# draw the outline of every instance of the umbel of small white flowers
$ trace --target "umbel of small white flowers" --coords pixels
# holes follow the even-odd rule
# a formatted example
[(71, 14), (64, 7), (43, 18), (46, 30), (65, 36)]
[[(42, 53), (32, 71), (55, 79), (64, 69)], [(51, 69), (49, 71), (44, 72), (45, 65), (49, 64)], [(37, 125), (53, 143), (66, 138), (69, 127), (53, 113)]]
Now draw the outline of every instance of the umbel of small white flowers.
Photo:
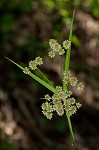
[(42, 58), (38, 56), (38, 57), (35, 58), (35, 60), (29, 61), (29, 68), (25, 67), (23, 71), (25, 74), (29, 74), (30, 72), (31, 71), (29, 69), (33, 70), (37, 69), (37, 66), (43, 64)]
[[(51, 119), (53, 115), (53, 112), (56, 111), (59, 116), (62, 116), (66, 111), (66, 115), (68, 111), (68, 115), (71, 116), (75, 113), (76, 113), (77, 109), (79, 109), (81, 106), (81, 104), (77, 102), (76, 101), (74, 97), (70, 97), (72, 96), (72, 92), (68, 90), (65, 93), (63, 90), (61, 86), (56, 86), (57, 94), (53, 94), (53, 95), (51, 98), (48, 94), (43, 98), (47, 101), (46, 102), (42, 104), (42, 113), (49, 119)], [(65, 49), (66, 49), (70, 48), (71, 44), (71, 41), (65, 40), (62, 45), (62, 46), (55, 40), (54, 39), (50, 39), (49, 42), (49, 44), (52, 49), (48, 54), (51, 58), (55, 57), (55, 54), (58, 53), (59, 55), (63, 55), (65, 53)], [(63, 79), (62, 79), (64, 84), (74, 86), (79, 90), (82, 91), (84, 87), (83, 83), (78, 83), (78, 79), (72, 76), (70, 71), (63, 73)], [(29, 74), (30, 73), (30, 69), (33, 70), (37, 69), (37, 66), (43, 64), (42, 58), (38, 56), (38, 57), (34, 58), (36, 59), (29, 62), (29, 67), (25, 67), (23, 71), (25, 74)]]
[(61, 47), (61, 43), (60, 45), (55, 39), (50, 39), (49, 42), (50, 48), (51, 46), (52, 51), (51, 51), (48, 53), (49, 57), (53, 58), (54, 56), (55, 58), (55, 53), (59, 53), (57, 54), (62, 55), (65, 53), (65, 49), (66, 49), (70, 48), (71, 44), (71, 41), (65, 40), (62, 45)]
[[(65, 49), (66, 49), (70, 48), (71, 44), (71, 41), (65, 40), (62, 45), (62, 46), (54, 39), (50, 39), (49, 42), (49, 44), (52, 49), (53, 50), (48, 53), (48, 54), (50, 58), (51, 58), (55, 57), (55, 53), (59, 53), (57, 54), (62, 55), (65, 53)], [(33, 70), (37, 69), (37, 66), (43, 64), (42, 58), (38, 56), (39, 57), (34, 58), (36, 59), (34, 60), (29, 61), (29, 67), (25, 67), (23, 71), (25, 74), (29, 74), (30, 73), (30, 69)]]
[[(53, 112), (56, 111), (59, 116), (62, 116), (64, 113), (65, 111), (66, 115), (68, 111), (68, 115), (71, 116), (75, 113), (76, 113), (77, 109), (79, 109), (81, 106), (81, 104), (77, 102), (76, 101), (74, 97), (70, 97), (72, 96), (72, 92), (68, 90), (65, 92), (63, 91), (61, 86), (56, 86), (57, 94), (53, 94), (53, 95), (51, 98), (48, 94), (43, 98), (47, 101), (44, 103), (43, 103), (41, 107), (42, 107), (42, 113), (49, 119), (51, 119), (53, 115)], [(66, 72), (64, 72), (63, 75), (63, 81), (66, 85), (67, 83), (70, 84), (72, 86), (76, 86), (78, 90), (81, 90), (82, 91), (84, 87), (85, 86), (81, 83), (78, 83), (78, 80), (74, 77), (72, 77), (70, 71)]]

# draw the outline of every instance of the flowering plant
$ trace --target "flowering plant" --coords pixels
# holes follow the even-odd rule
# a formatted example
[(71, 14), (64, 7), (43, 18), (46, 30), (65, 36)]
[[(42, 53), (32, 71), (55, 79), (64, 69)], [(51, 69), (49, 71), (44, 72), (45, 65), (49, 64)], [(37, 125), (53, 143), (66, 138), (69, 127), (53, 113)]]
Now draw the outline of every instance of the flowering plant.
[[(22, 69), (24, 73), (30, 76), (48, 89), (53, 92), (53, 95), (51, 96), (48, 94), (45, 95), (43, 99), (45, 99), (45, 102), (42, 104), (41, 109), (42, 107), (42, 112), (47, 118), (51, 120), (53, 116), (53, 112), (56, 111), (59, 116), (62, 116), (65, 112), (66, 114), (69, 126), (72, 143), (72, 150), (74, 150), (74, 138), (71, 121), (70, 118), (81, 106), (81, 105), (78, 101), (77, 103), (74, 97), (72, 97), (72, 92), (69, 87), (71, 86), (75, 86), (77, 89), (82, 91), (84, 87), (83, 83), (79, 82), (78, 82), (77, 78), (72, 76), (71, 73), (70, 69), (69, 71), (70, 58), (71, 42), (72, 32), (72, 28), (74, 16), (74, 13), (73, 15), (70, 29), (69, 40), (65, 40), (62, 44), (62, 45), (58, 43), (55, 39), (51, 39), (49, 40), (49, 44), (52, 50), (48, 53), (48, 54), (51, 59), (55, 57), (56, 54), (60, 55), (59, 56), (60, 65), (60, 69), (62, 76), (62, 86), (54, 86), (50, 80), (45, 76), (41, 70), (39, 70), (38, 66), (43, 64), (43, 61), (41, 57), (36, 57), (35, 60), (31, 60), (28, 65), (28, 67), (24, 67), (24, 68), (18, 64), (8, 58), (7, 59), (9, 60), (21, 69)], [(66, 58), (64, 70), (61, 61), (61, 55), (65, 54), (65, 50), (66, 52)], [(45, 79), (45, 80), (42, 79), (37, 76), (34, 73), (30, 72), (36, 70), (36, 69), (42, 74)]]

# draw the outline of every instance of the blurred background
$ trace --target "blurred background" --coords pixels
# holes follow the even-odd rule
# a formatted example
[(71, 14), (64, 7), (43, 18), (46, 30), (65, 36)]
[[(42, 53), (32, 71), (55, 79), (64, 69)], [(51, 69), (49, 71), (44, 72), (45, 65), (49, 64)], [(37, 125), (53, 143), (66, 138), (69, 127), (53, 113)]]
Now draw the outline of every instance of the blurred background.
[[(44, 63), (40, 68), (45, 72), (56, 85), (61, 85), (61, 78), (59, 70), (59, 64), (57, 59), (49, 60), (48, 56), (49, 46), (48, 42), (50, 38), (55, 38), (61, 43), (68, 38), (72, 14), (75, 8), (75, 16), (73, 28), (71, 59), (70, 68), (73, 74), (77, 76), (79, 80), (84, 82), (85, 86), (83, 93), (78, 93), (74, 88), (73, 90), (75, 99), (82, 103), (82, 108), (71, 118), (72, 122), (75, 139), (75, 143), (76, 150), (99, 150), (99, 81), (99, 12), (99, 0), (30, 0), (0, 0), (0, 150), (67, 150), (71, 150), (71, 144), (69, 131), (66, 116), (59, 117), (56, 113), (51, 121), (47, 120), (43, 115), (41, 111), (41, 105), (44, 101), (41, 99), (47, 93), (51, 94), (51, 93), (31, 78), (27, 76), (19, 69), (7, 60), (4, 58), (7, 57), (22, 65), (28, 65), (28, 62), (38, 56), (43, 57)], [(65, 60), (65, 54), (62, 58), (63, 64)]]

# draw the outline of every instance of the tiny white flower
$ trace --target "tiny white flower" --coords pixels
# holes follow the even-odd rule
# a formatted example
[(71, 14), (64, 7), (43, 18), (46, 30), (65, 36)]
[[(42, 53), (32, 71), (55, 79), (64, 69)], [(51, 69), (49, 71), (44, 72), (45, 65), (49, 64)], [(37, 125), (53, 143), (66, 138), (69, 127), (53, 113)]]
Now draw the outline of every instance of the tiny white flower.
[(33, 70), (37, 69), (37, 65), (35, 61), (35, 60), (31, 61), (30, 60), (29, 65), (30, 69)]
[(71, 44), (71, 41), (67, 40), (66, 39), (63, 43), (63, 47), (66, 49), (70, 48)]
[(76, 85), (78, 80), (76, 79), (78, 78), (72, 77), (70, 79), (70, 83), (73, 87), (74, 86)]
[(65, 50), (61, 48), (59, 51), (59, 55), (63, 55), (65, 52)]
[(78, 90), (83, 91), (84, 87), (83, 83), (79, 82), (81, 83), (78, 83), (77, 88)]
[(49, 57), (54, 58), (55, 56), (55, 52), (53, 51), (51, 51), (48, 53)]
[(30, 73), (29, 68), (25, 67), (23, 71), (25, 74), (29, 74)]
[(49, 42), (50, 47), (53, 49), (54, 45), (58, 42), (54, 39), (50, 39)]
[(39, 65), (43, 64), (42, 58), (38, 56), (38, 57), (35, 58), (35, 61), (37, 65)]
[(82, 104), (78, 103), (76, 103), (77, 108), (79, 109), (80, 108)]
[(51, 99), (51, 98), (48, 93), (47, 95), (46, 93), (45, 98), (46, 100), (50, 101)]

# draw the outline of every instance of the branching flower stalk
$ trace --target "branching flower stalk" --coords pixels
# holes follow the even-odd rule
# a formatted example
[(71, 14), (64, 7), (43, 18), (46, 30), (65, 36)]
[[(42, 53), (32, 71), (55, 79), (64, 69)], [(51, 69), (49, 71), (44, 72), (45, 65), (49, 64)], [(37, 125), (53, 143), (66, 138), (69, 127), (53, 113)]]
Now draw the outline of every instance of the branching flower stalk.
[[(48, 89), (53, 92), (53, 95), (51, 96), (48, 94), (45, 95), (43, 99), (45, 99), (45, 102), (41, 105), (43, 115), (47, 117), (47, 119), (51, 120), (53, 117), (53, 112), (55, 112), (60, 116), (66, 114), (70, 131), (70, 133), (72, 144), (72, 150), (74, 150), (74, 137), (70, 117), (77, 112), (77, 111), (81, 106), (82, 105), (78, 102), (76, 102), (76, 99), (72, 96), (72, 92), (68, 87), (74, 86), (78, 90), (82, 91), (84, 87), (83, 83), (79, 82), (78, 82), (77, 78), (72, 76), (70, 69), (69, 71), (70, 57), (71, 44), (72, 32), (72, 28), (73, 24), (74, 14), (73, 15), (70, 29), (69, 40), (65, 40), (62, 44), (62, 45), (58, 43), (55, 39), (51, 39), (49, 40), (49, 44), (51, 48), (51, 50), (48, 54), (48, 56), (52, 59), (55, 57), (56, 53), (59, 55), (60, 69), (62, 76), (62, 86), (55, 86), (51, 83), (53, 82), (49, 80), (41, 70), (39, 70), (38, 66), (43, 64), (43, 61), (41, 57), (36, 57), (35, 60), (33, 60), (29, 61), (28, 66), (29, 67), (24, 67), (24, 68), (18, 64), (8, 58), (7, 59), (11, 61), (13, 63), (18, 67), (23, 70), (24, 73), (30, 76), (38, 82), (44, 86)], [(66, 51), (66, 55), (65, 68), (63, 69), (60, 56), (65, 54)], [(43, 79), (37, 76), (34, 73), (30, 72), (35, 70), (37, 70), (43, 77)]]

